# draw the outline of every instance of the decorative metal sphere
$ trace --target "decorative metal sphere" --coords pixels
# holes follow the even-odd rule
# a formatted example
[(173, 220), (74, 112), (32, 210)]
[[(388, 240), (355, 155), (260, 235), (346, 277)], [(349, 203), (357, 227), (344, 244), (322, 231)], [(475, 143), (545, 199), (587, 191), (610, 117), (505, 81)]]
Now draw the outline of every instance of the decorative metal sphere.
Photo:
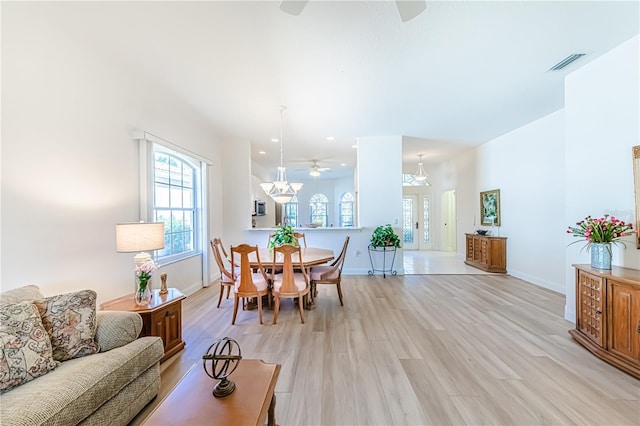
[(242, 357), (239, 345), (236, 341), (228, 337), (215, 341), (207, 350), (203, 358), (203, 367), (207, 375), (213, 379), (221, 380), (214, 386), (213, 393), (214, 397), (223, 397), (232, 393), (235, 389), (235, 383), (227, 379), (230, 374), (236, 369)]

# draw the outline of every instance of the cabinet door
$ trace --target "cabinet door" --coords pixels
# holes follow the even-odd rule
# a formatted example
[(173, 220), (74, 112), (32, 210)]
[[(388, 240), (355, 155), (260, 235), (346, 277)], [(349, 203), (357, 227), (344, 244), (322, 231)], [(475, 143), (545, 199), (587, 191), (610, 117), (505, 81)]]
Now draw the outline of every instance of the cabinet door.
[(181, 304), (173, 305), (170, 310), (167, 310), (165, 317), (165, 334), (163, 338), (165, 341), (165, 348), (172, 348), (177, 344), (181, 343), (182, 339), (181, 334)]
[(473, 260), (473, 236), (466, 235), (466, 260), (469, 261)]
[(608, 299), (609, 350), (614, 353), (635, 362), (640, 361), (640, 290), (636, 287), (610, 279), (608, 281)]
[(489, 266), (493, 268), (500, 269), (506, 269), (506, 256), (505, 239), (490, 239), (489, 243), (490, 247), (489, 254), (490, 252)]
[(478, 262), (480, 262), (481, 256), (481, 242), (479, 237), (474, 236), (473, 239), (473, 261)]
[(153, 335), (161, 337), (164, 344), (165, 352), (166, 352), (182, 341), (181, 334), (181, 305), (178, 303), (166, 307), (153, 314), (152, 325), (153, 329)]
[(576, 327), (582, 334), (592, 340), (600, 347), (604, 347), (605, 341), (605, 330), (603, 326), (605, 314), (603, 313), (604, 293), (606, 290), (603, 285), (605, 279), (579, 270), (577, 272), (577, 283), (576, 294), (577, 298)]
[(481, 247), (480, 251), (480, 255), (479, 262), (483, 265), (488, 266), (489, 264), (489, 243), (488, 239), (484, 238), (480, 238), (479, 241)]

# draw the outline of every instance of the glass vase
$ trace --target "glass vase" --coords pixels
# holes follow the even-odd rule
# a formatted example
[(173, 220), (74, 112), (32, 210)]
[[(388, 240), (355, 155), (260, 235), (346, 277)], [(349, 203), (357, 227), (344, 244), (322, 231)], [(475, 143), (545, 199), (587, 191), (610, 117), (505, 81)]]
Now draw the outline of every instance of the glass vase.
[(140, 306), (147, 306), (150, 302), (152, 298), (151, 278), (144, 280), (136, 276), (136, 287), (134, 295), (134, 299), (136, 304)]
[(612, 252), (611, 243), (592, 243), (590, 247), (591, 259), (591, 266), (595, 268), (602, 269), (610, 270), (611, 268)]

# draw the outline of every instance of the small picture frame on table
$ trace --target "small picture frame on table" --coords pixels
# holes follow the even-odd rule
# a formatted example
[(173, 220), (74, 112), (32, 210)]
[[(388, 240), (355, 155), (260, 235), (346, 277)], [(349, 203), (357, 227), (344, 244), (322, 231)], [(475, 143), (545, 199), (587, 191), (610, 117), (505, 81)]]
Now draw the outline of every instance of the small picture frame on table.
[(500, 226), (501, 221), (500, 216), (500, 192), (499, 188), (494, 190), (484, 191), (480, 193), (480, 210), (481, 226)]

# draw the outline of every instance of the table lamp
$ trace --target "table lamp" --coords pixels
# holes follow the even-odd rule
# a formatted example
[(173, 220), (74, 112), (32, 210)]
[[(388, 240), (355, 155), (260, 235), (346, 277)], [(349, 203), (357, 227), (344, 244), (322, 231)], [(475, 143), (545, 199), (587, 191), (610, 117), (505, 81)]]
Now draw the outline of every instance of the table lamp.
[(138, 222), (136, 223), (128, 223), (116, 224), (116, 251), (125, 253), (130, 252), (138, 252), (134, 257), (134, 267), (141, 265), (148, 261), (152, 260), (151, 255), (145, 250), (156, 250), (164, 248), (164, 222)]

